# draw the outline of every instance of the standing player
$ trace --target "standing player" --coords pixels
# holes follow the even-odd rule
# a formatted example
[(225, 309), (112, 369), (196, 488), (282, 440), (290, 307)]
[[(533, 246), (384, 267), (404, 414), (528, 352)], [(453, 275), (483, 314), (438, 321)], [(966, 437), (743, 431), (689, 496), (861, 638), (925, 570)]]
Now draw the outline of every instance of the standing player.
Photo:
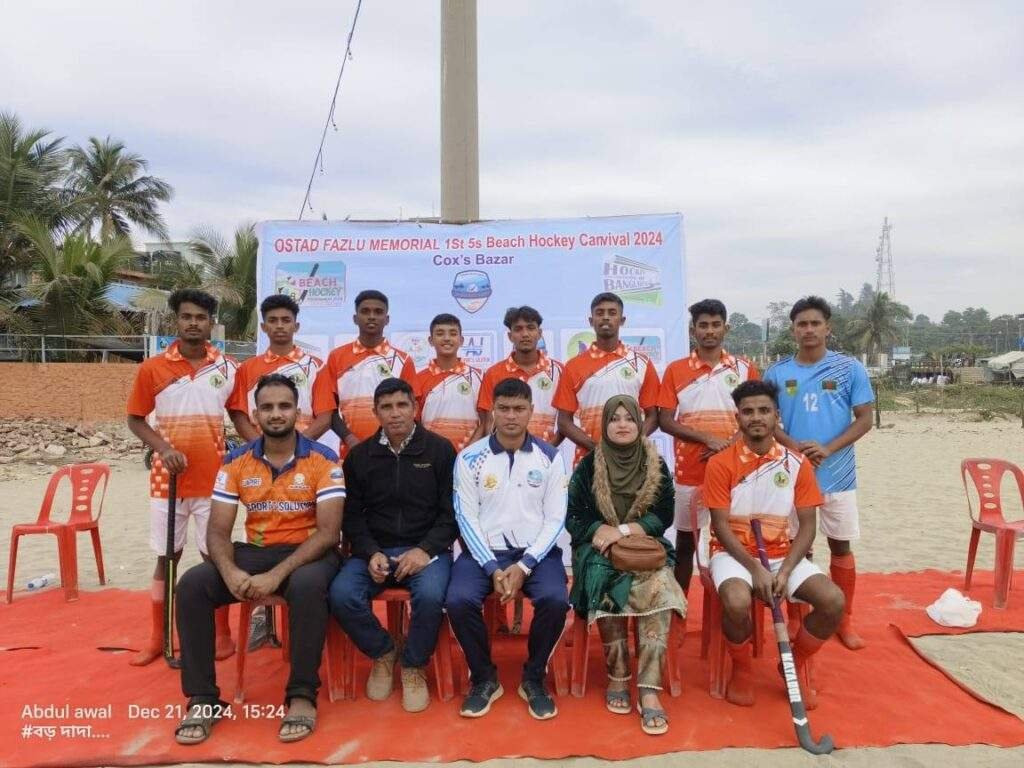
[[(677, 558), (675, 574), (684, 591), (688, 593), (693, 567), (696, 534), (710, 522), (710, 515), (701, 493), (708, 458), (729, 445), (737, 435), (736, 407), (730, 394), (743, 381), (759, 378), (758, 370), (748, 359), (727, 353), (722, 346), (729, 329), (725, 305), (718, 299), (705, 299), (689, 307), (691, 318), (690, 330), (697, 345), (688, 357), (672, 362), (665, 371), (659, 395), (659, 425), (662, 431), (675, 438), (675, 517)], [(696, 507), (699, 530), (693, 531), (691, 512)]]
[(458, 351), (464, 342), (460, 320), (452, 314), (439, 314), (431, 320), (429, 342), (437, 355), (417, 376), (416, 394), (419, 420), (425, 428), (446, 438), (458, 452), (484, 435), (476, 406), (481, 384), (480, 371), (458, 358)]
[(415, 365), (409, 355), (392, 347), (384, 337), (384, 330), (389, 321), (387, 296), (376, 290), (364, 290), (356, 296), (353, 320), (359, 331), (357, 340), (332, 350), (313, 388), (313, 422), (305, 433), (312, 439), (319, 438), (331, 425), (331, 412), (338, 411), (340, 418), (341, 453), (344, 458), (349, 449), (374, 434), (380, 426), (373, 412), (373, 394), (378, 384), (386, 378), (400, 377), (415, 387), (416, 377)]
[(796, 355), (779, 361), (766, 371), (765, 379), (778, 385), (783, 432), (778, 435), (781, 442), (802, 452), (816, 467), (816, 478), (824, 499), (819, 518), (819, 529), (827, 538), (831, 554), (830, 575), (846, 596), (845, 612), (836, 634), (851, 651), (863, 648), (865, 644), (850, 624), (856, 579), (855, 562), (850, 543), (859, 537), (854, 444), (871, 429), (873, 391), (865, 369), (856, 359), (827, 349), (826, 342), (831, 331), (831, 308), (825, 300), (814, 295), (798, 300), (790, 312), (793, 333), (799, 348)]
[[(238, 406), (232, 401), (237, 365), (208, 342), (218, 301), (201, 290), (184, 289), (173, 292), (167, 301), (176, 318), (178, 339), (163, 353), (146, 359), (140, 366), (127, 405), (128, 429), (154, 452), (150, 480), (151, 511), (150, 546), (158, 554), (151, 587), (151, 631), (149, 641), (129, 663), (140, 667), (161, 656), (163, 636), (165, 553), (167, 534), (169, 472), (177, 475), (177, 497), (174, 550), (177, 562), (185, 545), (188, 517), (194, 517), (197, 545), (204, 559), (208, 559), (206, 535), (210, 511), (210, 499), (224, 452), (224, 409)], [(226, 658), (234, 652), (226, 607), (217, 611), (216, 658)], [(151, 413), (156, 417), (154, 427), (145, 420)]]
[[(584, 455), (593, 449), (601, 437), (603, 405), (614, 395), (628, 395), (637, 400), (644, 412), (643, 435), (648, 436), (656, 429), (659, 380), (653, 364), (647, 356), (626, 346), (620, 339), (620, 329), (626, 322), (622, 301), (616, 294), (604, 292), (592, 299), (589, 322), (597, 337), (589, 348), (565, 364), (564, 374), (552, 402), (558, 410), (558, 430), (577, 445), (574, 462), (578, 462)], [(578, 413), (579, 425), (573, 419)]]
[(237, 431), (245, 443), (259, 438), (261, 431), (250, 415), (255, 412), (255, 390), (261, 377), (271, 373), (280, 373), (294, 382), (298, 391), (298, 403), (297, 430), (302, 433), (313, 422), (312, 395), (313, 386), (322, 363), (320, 359), (307, 353), (293, 341), (300, 327), (297, 320), (299, 305), (289, 295), (277, 294), (265, 298), (259, 307), (262, 318), (261, 329), (268, 337), (269, 347), (265, 353), (248, 359), (239, 366), (235, 386), (238, 392), (230, 414)]
[(557, 447), (564, 437), (557, 430), (557, 411), (553, 405), (552, 400), (563, 373), (562, 363), (549, 357), (542, 348), (542, 317), (537, 310), (529, 306), (511, 307), (505, 314), (504, 324), (508, 329), (508, 338), (514, 348), (508, 358), (491, 366), (484, 375), (477, 406), (482, 426), (481, 435), (490, 434), (492, 425), (493, 390), (498, 383), (507, 378), (516, 378), (530, 385), (533, 401), (533, 413), (528, 426), (529, 433)]

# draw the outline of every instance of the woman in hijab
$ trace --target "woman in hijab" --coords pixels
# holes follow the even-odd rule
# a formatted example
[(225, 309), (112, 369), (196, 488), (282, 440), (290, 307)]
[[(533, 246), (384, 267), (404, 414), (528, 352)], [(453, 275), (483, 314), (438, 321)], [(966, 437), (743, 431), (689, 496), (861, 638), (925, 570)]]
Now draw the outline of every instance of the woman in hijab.
[[(674, 486), (667, 467), (652, 442), (642, 436), (643, 417), (638, 404), (631, 396), (619, 395), (607, 400), (602, 413), (602, 439), (593, 452), (583, 458), (572, 475), (568, 495), (567, 527), (572, 537), (574, 582), (570, 598), (579, 620), (597, 621), (606, 659), (609, 681), (605, 704), (612, 713), (629, 714), (633, 711), (630, 695), (631, 668), (628, 646), (628, 617), (633, 616), (639, 625), (638, 708), (643, 731), (654, 736), (668, 731), (668, 720), (658, 696), (662, 688), (662, 662), (667, 649), (671, 610), (685, 617), (686, 600), (672, 572), (676, 553), (663, 535), (674, 519)], [(637, 572), (616, 570), (608, 557), (611, 545), (626, 535), (654, 536), (666, 550), (666, 565), (656, 570)]]

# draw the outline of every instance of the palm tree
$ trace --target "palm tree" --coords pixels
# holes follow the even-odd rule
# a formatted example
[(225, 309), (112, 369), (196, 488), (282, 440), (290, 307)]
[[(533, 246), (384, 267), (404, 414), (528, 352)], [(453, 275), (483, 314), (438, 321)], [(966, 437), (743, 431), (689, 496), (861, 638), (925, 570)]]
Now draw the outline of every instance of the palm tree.
[(221, 303), (218, 313), (220, 322), (224, 325), (226, 338), (251, 340), (255, 338), (257, 319), (256, 271), (257, 263), (258, 241), (253, 223), (243, 223), (237, 227), (230, 244), (217, 233), (209, 230), (198, 231), (190, 241), (190, 248), (203, 262), (206, 274), (203, 287), (215, 295)]
[(27, 129), (14, 113), (0, 112), (0, 291), (4, 292), (1, 299), (9, 301), (14, 299), (11, 283), (15, 272), (28, 266), (30, 260), (27, 241), (17, 226), (32, 217), (51, 227), (59, 227), (64, 221), (66, 212), (62, 199), (62, 182), (66, 164), (66, 152), (61, 148), (62, 139), (53, 137), (46, 129)]
[(849, 322), (846, 332), (846, 338), (855, 348), (872, 355), (877, 354), (888, 344), (898, 341), (902, 332), (901, 324), (911, 320), (913, 316), (908, 307), (892, 300), (886, 292), (873, 295), (862, 313)]
[(158, 203), (169, 201), (174, 193), (172, 187), (161, 179), (143, 174), (148, 168), (147, 162), (139, 155), (127, 152), (123, 143), (108, 137), (104, 141), (92, 136), (85, 147), (75, 147), (68, 151), (70, 166), (67, 184), (69, 192), (81, 209), (80, 229), (90, 236), (97, 223), (101, 241), (128, 236), (129, 226), (133, 224), (162, 239), (168, 239), (166, 224), (158, 209)]
[(129, 324), (105, 296), (117, 272), (128, 264), (133, 254), (130, 242), (123, 238), (116, 238), (99, 244), (80, 233), (69, 235), (59, 245), (46, 224), (37, 220), (31, 220), (18, 227), (29, 243), (33, 259), (34, 279), (25, 292), (34, 302), (29, 311), (38, 321), (44, 333), (56, 331), (64, 336), (76, 334), (113, 334), (130, 332)]

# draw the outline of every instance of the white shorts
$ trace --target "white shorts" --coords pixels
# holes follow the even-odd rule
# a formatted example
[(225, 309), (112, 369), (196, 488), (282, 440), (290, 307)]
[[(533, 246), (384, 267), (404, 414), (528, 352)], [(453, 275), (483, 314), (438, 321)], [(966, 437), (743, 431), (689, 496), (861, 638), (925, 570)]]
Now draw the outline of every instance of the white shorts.
[[(211, 501), (209, 497), (178, 498), (175, 513), (175, 527), (174, 546), (175, 552), (181, 552), (186, 544), (188, 520), (190, 516), (194, 519), (195, 535), (199, 551), (203, 554), (207, 554), (207, 529), (211, 508)], [(150, 545), (153, 551), (162, 556), (166, 554), (168, 500), (164, 498), (151, 498), (151, 532)]]
[[(750, 572), (727, 552), (718, 552), (710, 559), (710, 571), (716, 590), (720, 589), (722, 583), (731, 578), (740, 579), (752, 587), (753, 583)], [(788, 579), (786, 597), (792, 600), (795, 593), (804, 582), (812, 576), (822, 574), (820, 568), (806, 558), (801, 558), (795, 566)], [(777, 573), (785, 558), (769, 559), (770, 569), (773, 574)]]
[(674, 522), (676, 530), (692, 532), (693, 528), (691, 513), (691, 507), (696, 506), (698, 523), (700, 529), (706, 528), (710, 523), (710, 513), (703, 500), (702, 490), (700, 486), (691, 486), (675, 484), (675, 518)]
[[(824, 503), (818, 510), (818, 526), (820, 533), (829, 538), (841, 541), (851, 541), (859, 539), (860, 535), (859, 526), (859, 515), (855, 490), (823, 494)], [(790, 516), (790, 529), (794, 538), (799, 527), (795, 510)]]

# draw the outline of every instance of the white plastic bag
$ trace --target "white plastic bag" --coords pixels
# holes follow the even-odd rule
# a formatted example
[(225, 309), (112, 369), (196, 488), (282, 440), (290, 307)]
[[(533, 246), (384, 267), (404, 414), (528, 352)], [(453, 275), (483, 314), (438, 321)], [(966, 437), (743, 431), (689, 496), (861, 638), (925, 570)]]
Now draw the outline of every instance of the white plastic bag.
[(938, 600), (926, 608), (927, 615), (939, 625), (948, 627), (967, 628), (972, 627), (976, 624), (982, 609), (980, 602), (969, 599), (956, 589), (950, 587), (942, 594)]

